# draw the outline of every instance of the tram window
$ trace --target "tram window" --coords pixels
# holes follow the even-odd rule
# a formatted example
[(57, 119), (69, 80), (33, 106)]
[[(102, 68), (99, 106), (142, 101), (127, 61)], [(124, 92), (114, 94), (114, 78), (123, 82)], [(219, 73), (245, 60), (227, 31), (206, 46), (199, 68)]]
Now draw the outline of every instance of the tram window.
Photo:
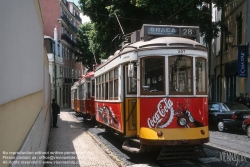
[(207, 83), (206, 78), (206, 59), (202, 58), (196, 58), (196, 62), (195, 60), (196, 66), (196, 93), (199, 94), (206, 94), (206, 81)]
[(96, 81), (92, 80), (92, 89), (91, 96), (95, 96), (95, 82)]
[(98, 97), (99, 91), (98, 87), (99, 89), (99, 84), (98, 80), (99, 82), (99, 77), (96, 77), (96, 85), (95, 86), (96, 90), (95, 88), (96, 93), (95, 94), (95, 99), (98, 99), (99, 95)]
[(79, 97), (78, 98), (80, 99), (84, 99), (84, 88), (82, 83), (81, 85), (79, 85), (78, 89), (79, 89), (78, 93), (79, 91), (78, 95)]
[(90, 83), (87, 83), (87, 88), (88, 86), (87, 91), (88, 89), (87, 96), (87, 97), (85, 98), (90, 99), (90, 95), (91, 91), (90, 87)]
[(109, 99), (112, 100), (113, 98), (113, 82), (114, 70), (111, 70), (109, 73)]
[(169, 90), (170, 94), (192, 94), (192, 84), (193, 86), (192, 79), (192, 58), (187, 56), (179, 55), (175, 56), (173, 56), (169, 57)]
[(101, 100), (101, 77), (100, 75), (99, 80), (98, 93), (98, 99)]
[[(127, 93), (130, 94), (135, 94), (137, 91), (137, 79), (136, 81), (137, 77), (137, 71), (136, 73), (137, 69), (138, 68), (134, 67), (134, 77), (133, 78), (127, 77), (128, 78), (127, 89)], [(126, 68), (128, 68), (127, 66)], [(126, 71), (128, 71), (127, 69)]]
[(102, 91), (101, 96), (103, 101), (105, 98), (105, 75), (104, 75), (100, 78), (102, 78), (102, 88), (101, 93)]
[(106, 73), (105, 76), (105, 100), (108, 100), (108, 95), (109, 91), (108, 93), (109, 85), (108, 87), (109, 83), (109, 73)]
[(115, 68), (114, 71), (114, 99), (118, 99), (118, 91), (119, 87), (118, 82), (118, 68)]
[(165, 92), (165, 78), (164, 80), (165, 72), (165, 61), (164, 57), (159, 57), (149, 57), (142, 59), (141, 64), (142, 70), (141, 68), (142, 75), (141, 73), (142, 79), (142, 83), (141, 81), (142, 87), (141, 85), (142, 91), (141, 89), (142, 94), (164, 94)]
[(108, 100), (108, 82), (106, 82), (105, 85), (105, 100)]

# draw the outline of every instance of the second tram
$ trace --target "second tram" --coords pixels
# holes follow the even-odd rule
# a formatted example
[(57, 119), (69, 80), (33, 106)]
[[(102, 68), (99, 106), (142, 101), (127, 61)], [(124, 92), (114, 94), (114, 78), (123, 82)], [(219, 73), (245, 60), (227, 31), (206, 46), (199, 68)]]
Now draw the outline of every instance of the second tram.
[(95, 83), (94, 76), (94, 72), (92, 71), (82, 76), (79, 81), (74, 83), (74, 84), (71, 88), (71, 109), (73, 109), (76, 113), (76, 115), (80, 115), (84, 117), (82, 118), (89, 119), (93, 119), (95, 118), (95, 114), (94, 95), (94, 87)]

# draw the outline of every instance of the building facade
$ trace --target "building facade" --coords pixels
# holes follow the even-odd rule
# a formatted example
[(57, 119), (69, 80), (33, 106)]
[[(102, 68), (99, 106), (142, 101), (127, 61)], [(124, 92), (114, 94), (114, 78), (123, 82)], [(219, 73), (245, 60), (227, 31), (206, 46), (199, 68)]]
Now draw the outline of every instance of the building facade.
[[(216, 76), (215, 72), (216, 64), (216, 58), (220, 53), (220, 37), (221, 35), (219, 31), (218, 38), (213, 38), (211, 42), (211, 44), (209, 50), (209, 55), (208, 62), (209, 70), (208, 74), (209, 80), (209, 89), (208, 93), (209, 101), (216, 101), (216, 94), (217, 96), (216, 87)], [(212, 22), (216, 22), (221, 21), (221, 10), (217, 10), (217, 8), (213, 5), (215, 4), (211, 4), (212, 8), (211, 7)], [(210, 8), (210, 5), (209, 6)]]
[[(250, 69), (249, 64), (250, 60), (248, 52), (249, 48), (250, 33), (247, 28), (250, 24), (249, 20), (250, 2), (246, 0), (229, 0), (222, 9), (222, 15), (221, 19), (224, 24), (221, 31), (220, 50), (219, 54), (216, 57), (216, 65), (215, 69), (216, 83), (216, 92), (218, 92), (216, 95), (216, 101), (235, 101), (238, 96), (244, 96), (244, 94), (250, 91), (249, 69)], [(230, 43), (228, 40), (229, 38), (233, 39)]]
[(48, 36), (44, 36), (44, 44), (46, 48), (49, 62), (49, 70), (51, 78), (50, 77), (51, 82), (51, 86), (52, 96), (53, 99), (57, 99), (57, 103), (61, 106), (63, 106), (62, 99), (63, 97), (61, 93), (62, 93), (63, 83), (63, 79), (60, 67), (63, 67), (64, 63), (63, 62), (61, 44), (58, 43), (57, 34), (57, 29), (58, 28), (54, 27), (54, 38), (52, 38)]
[(71, 87), (76, 80), (83, 75), (84, 68), (81, 62), (78, 62), (79, 57), (80, 53), (76, 48), (77, 31), (79, 27), (82, 23), (81, 24), (80, 12), (79, 8), (72, 2), (68, 2), (67, 0), (41, 0), (41, 6), (43, 15), (44, 25), (44, 36), (54, 37), (54, 30), (56, 26), (57, 32), (57, 39), (58, 45), (55, 45), (55, 50), (59, 50), (55, 58), (62, 57), (62, 64), (56, 63), (54, 68), (56, 72), (52, 73), (57, 75), (55, 77), (53, 74), (53, 78), (54, 92), (56, 92), (55, 98), (61, 107), (70, 107), (70, 94)]
[[(17, 159), (16, 155), (11, 155), (7, 152), (30, 152), (34, 153), (39, 151), (46, 152), (47, 144), (49, 135), (51, 115), (51, 94), (49, 68), (49, 63), (44, 45), (43, 32), (43, 20), (39, 0), (21, 1), (11, 1), (5, 0), (0, 2), (0, 11), (1, 15), (0, 20), (1, 23), (0, 28), (0, 50), (1, 54), (0, 59), (0, 78), (1, 76), (0, 97), (0, 148), (2, 155), (0, 157), (1, 167), (14, 166), (11, 162)], [(36, 166), (43, 166), (43, 164), (36, 164)], [(6, 159), (3, 157), (5, 156), (10, 157)], [(18, 166), (26, 166), (24, 165), (15, 165)], [(30, 158), (28, 161), (32, 161)]]

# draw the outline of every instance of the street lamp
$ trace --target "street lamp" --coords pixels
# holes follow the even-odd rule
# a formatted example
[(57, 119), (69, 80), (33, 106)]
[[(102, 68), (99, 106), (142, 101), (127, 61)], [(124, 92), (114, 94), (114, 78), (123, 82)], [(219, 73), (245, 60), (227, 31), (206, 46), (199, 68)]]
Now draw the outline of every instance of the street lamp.
[(229, 31), (226, 35), (226, 43), (230, 45), (231, 44), (232, 44), (234, 39), (234, 35), (230, 32)]
[(239, 45), (234, 45), (232, 44), (234, 40), (234, 35), (230, 32), (229, 31), (226, 35), (226, 39), (225, 39), (227, 44), (232, 48), (236, 47)]

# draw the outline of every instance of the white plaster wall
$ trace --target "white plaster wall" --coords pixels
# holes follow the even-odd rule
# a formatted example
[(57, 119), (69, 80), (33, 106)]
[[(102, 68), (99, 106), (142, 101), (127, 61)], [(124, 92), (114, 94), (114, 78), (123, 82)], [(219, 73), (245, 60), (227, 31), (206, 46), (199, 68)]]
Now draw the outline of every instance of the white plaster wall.
[[(43, 72), (44, 74), (43, 65), (44, 58), (43, 55), (43, 33), (40, 26), (36, 10), (34, 5), (34, 1), (30, 0), (14, 0), (16, 1), (8, 0), (1, 0), (0, 5), (0, 64), (0, 105), (21, 97), (41, 90), (43, 89), (43, 82), (41, 82), (41, 78), (43, 78)], [(37, 38), (37, 36), (41, 36), (41, 38)]]
[[(51, 89), (51, 84), (50, 75), (46, 75), (49, 74), (49, 67), (48, 67), (44, 69), (45, 74), (44, 77), (44, 84), (45, 88), (44, 92), (45, 90), (44, 101), (46, 103), (48, 99), (50, 100), (50, 95), (51, 91), (50, 87)], [(52, 101), (48, 101), (50, 102)]]

